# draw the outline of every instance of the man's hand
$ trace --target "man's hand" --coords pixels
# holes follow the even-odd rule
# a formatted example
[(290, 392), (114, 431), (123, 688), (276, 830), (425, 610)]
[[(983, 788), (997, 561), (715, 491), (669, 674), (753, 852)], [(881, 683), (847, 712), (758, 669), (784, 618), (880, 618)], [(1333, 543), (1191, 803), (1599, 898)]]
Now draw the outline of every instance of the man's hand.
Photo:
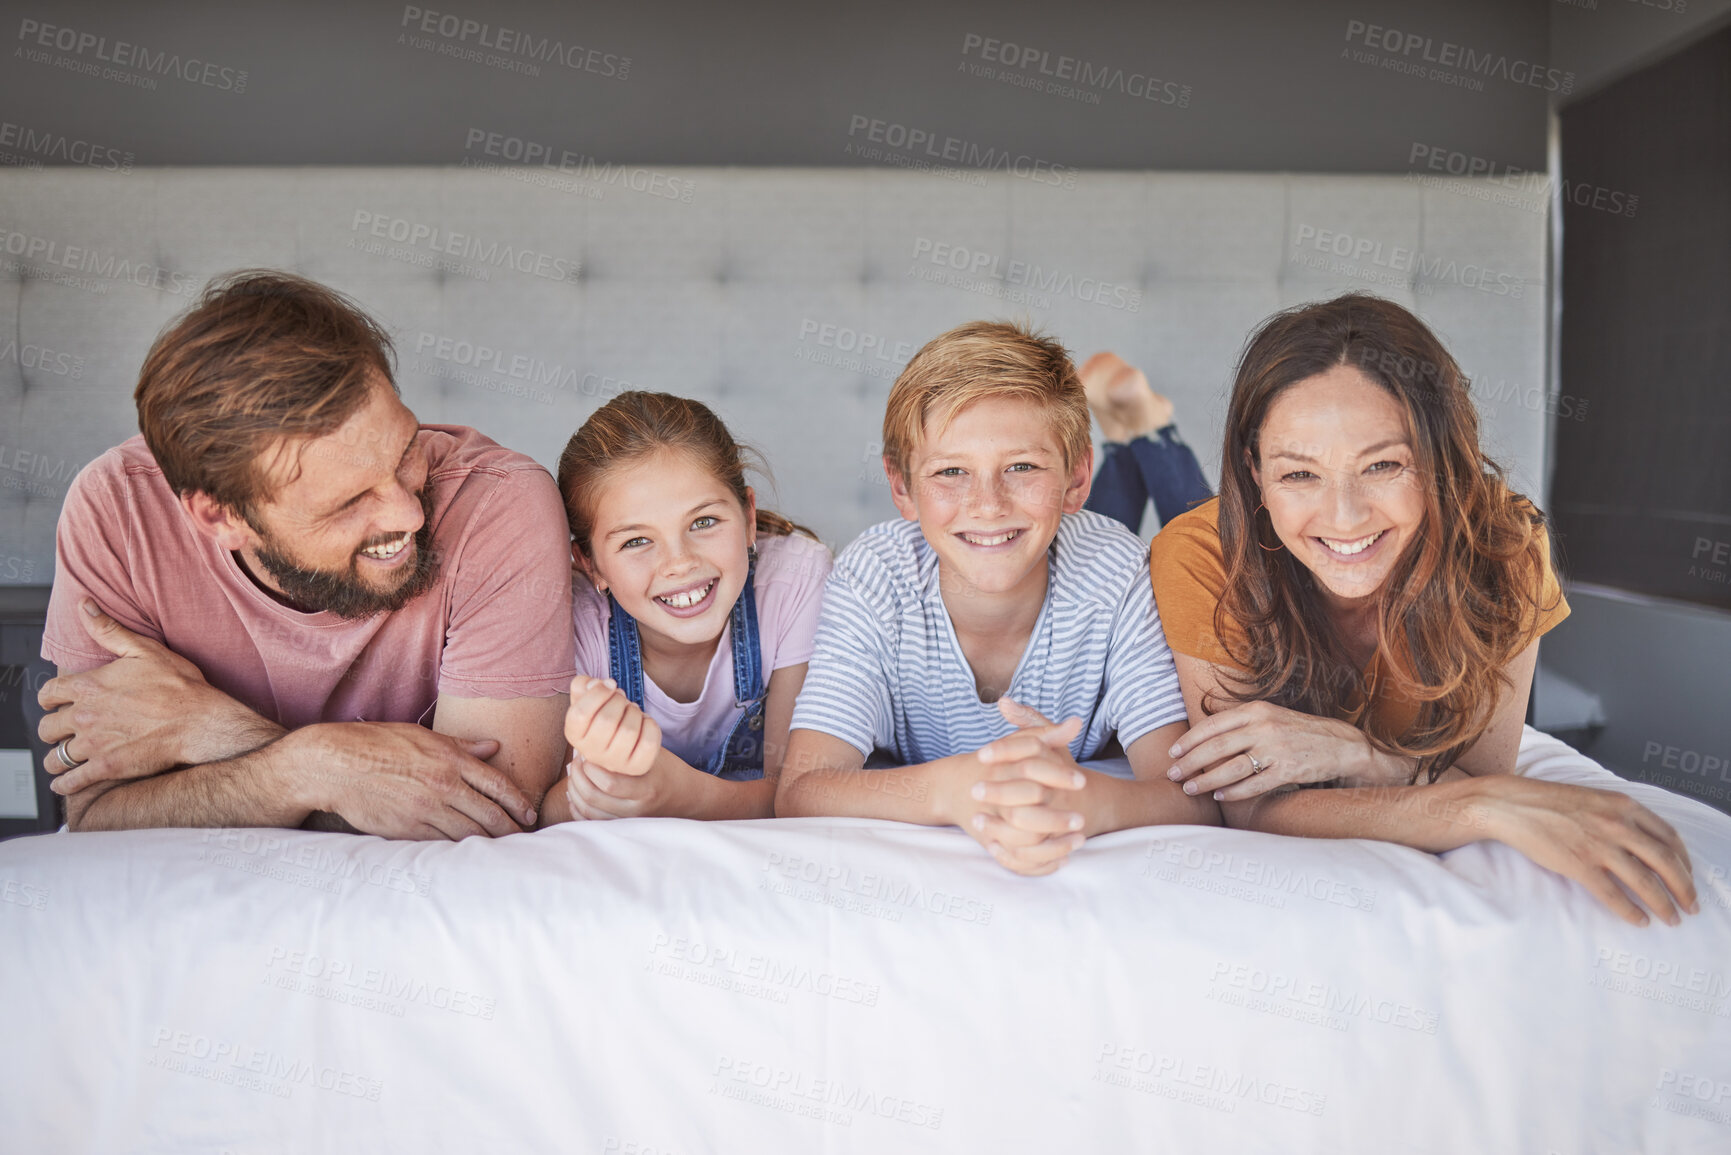
[(284, 730), (209, 685), (195, 665), (157, 642), (126, 630), (86, 598), (81, 603), (83, 625), (90, 636), (116, 659), (87, 673), (56, 677), (43, 684), (37, 699), (46, 713), (38, 727), (39, 738), (52, 746), (66, 739), (68, 755), (81, 765), (68, 770), (57, 753), (50, 752), (43, 765), (56, 778), (51, 788), (65, 796), (98, 782), (127, 780), (154, 775), (177, 766), (218, 761), (253, 750), (281, 735)]
[(639, 777), (649, 773), (663, 747), (659, 725), (626, 697), (611, 678), (601, 679), (580, 675), (572, 681), (565, 725), (565, 736), (576, 755), (572, 761), (591, 763), (614, 774)]
[(338, 723), (313, 725), (291, 733), (271, 748), (287, 764), (296, 795), (308, 809), (335, 812), (361, 832), (399, 839), (460, 839), (475, 835), (504, 836), (533, 826), (536, 815), (531, 800), (503, 773), (480, 759), (496, 754), (500, 744), (492, 739), (462, 740), (405, 723)]
[(974, 809), (960, 825), (985, 846), (1004, 867), (1023, 875), (1042, 875), (1056, 871), (1085, 840), (1083, 813), (1069, 807), (1076, 805), (1088, 778), (1070, 755), (1068, 744), (1080, 732), (1081, 720), (1075, 717), (1054, 725), (1037, 712), (1004, 697), (998, 705), (1004, 717), (1022, 728), (981, 748), (975, 756), (979, 776), (968, 790)]

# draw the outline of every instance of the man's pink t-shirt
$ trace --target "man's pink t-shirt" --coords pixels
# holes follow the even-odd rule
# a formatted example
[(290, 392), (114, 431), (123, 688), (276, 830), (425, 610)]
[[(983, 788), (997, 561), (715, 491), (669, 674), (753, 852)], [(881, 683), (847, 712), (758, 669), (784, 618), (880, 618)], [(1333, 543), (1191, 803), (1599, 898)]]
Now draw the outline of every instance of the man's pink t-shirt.
[[(810, 661), (825, 581), (831, 567), (831, 555), (822, 543), (798, 534), (757, 538), (758, 558), (753, 578), (760, 639), (760, 659), (766, 685), (772, 671)], [(734, 728), (743, 710), (735, 704), (731, 628), (725, 625), (697, 700), (684, 704), (672, 699), (646, 675), (644, 681), (645, 712), (661, 727), (664, 747), (692, 766), (703, 769), (712, 753)], [(609, 677), (608, 600), (581, 577), (576, 582), (574, 617), (578, 669), (592, 677)]]
[(136, 436), (96, 458), (74, 479), (57, 528), (57, 563), (41, 654), (67, 672), (83, 672), (112, 659), (82, 628), (79, 601), (86, 594), (124, 627), (161, 642), (196, 665), (213, 686), (290, 730), (318, 722), (404, 722), (430, 725), (438, 694), (469, 698), (545, 697), (566, 692), (575, 673), (570, 622), (572, 574), (567, 523), (556, 485), (543, 466), (467, 427), (422, 425), (420, 435), (429, 461), (434, 549), (443, 559), (437, 584), (401, 609), (360, 620), (294, 610), (269, 597), (241, 568), (235, 556), (195, 529), (142, 438)]

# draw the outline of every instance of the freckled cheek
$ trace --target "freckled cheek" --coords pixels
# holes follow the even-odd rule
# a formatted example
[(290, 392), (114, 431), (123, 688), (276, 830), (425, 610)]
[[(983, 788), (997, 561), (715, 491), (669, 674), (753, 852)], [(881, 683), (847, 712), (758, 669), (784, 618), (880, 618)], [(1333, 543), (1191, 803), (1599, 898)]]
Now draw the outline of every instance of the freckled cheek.
[(943, 521), (953, 518), (959, 512), (962, 502), (962, 493), (952, 487), (933, 482), (922, 485), (918, 490), (919, 510), (922, 521)]
[(1049, 479), (1032, 479), (1012, 484), (1011, 493), (1012, 499), (1022, 508), (1039, 514), (1046, 515), (1062, 509), (1065, 493), (1063, 486)]

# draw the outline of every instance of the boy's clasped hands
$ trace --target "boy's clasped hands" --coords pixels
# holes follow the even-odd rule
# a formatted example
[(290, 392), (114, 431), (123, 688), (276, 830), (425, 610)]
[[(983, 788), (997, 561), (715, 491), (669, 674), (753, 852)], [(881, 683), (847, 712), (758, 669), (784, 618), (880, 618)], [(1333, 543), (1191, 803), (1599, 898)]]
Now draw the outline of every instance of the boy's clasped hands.
[(980, 775), (968, 788), (968, 800), (955, 811), (968, 817), (958, 823), (1005, 867), (1022, 875), (1043, 875), (1057, 870), (1089, 835), (1083, 805), (1090, 776), (1077, 764), (1068, 747), (1081, 731), (1080, 717), (1054, 724), (1032, 708), (1002, 697), (997, 704), (1003, 717), (1019, 729), (982, 747), (961, 765)]

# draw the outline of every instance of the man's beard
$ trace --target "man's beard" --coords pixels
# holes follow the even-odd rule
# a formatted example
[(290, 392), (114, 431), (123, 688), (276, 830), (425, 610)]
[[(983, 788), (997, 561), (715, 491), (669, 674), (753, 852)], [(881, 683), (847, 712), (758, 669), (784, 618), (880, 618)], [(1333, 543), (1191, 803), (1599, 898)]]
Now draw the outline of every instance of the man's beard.
[[(432, 495), (430, 482), (418, 495), (424, 514), (423, 526), (413, 536), (415, 555), (412, 567), (394, 590), (378, 591), (360, 581), (358, 557), (351, 556), (347, 570), (334, 572), (307, 568), (297, 564), (266, 530), (247, 518), (261, 539), (253, 554), (291, 602), (311, 610), (329, 612), (348, 620), (366, 619), (382, 612), (394, 612), (429, 589), (438, 578), (439, 560), (432, 548)], [(392, 540), (396, 535), (363, 542), (358, 549)]]

